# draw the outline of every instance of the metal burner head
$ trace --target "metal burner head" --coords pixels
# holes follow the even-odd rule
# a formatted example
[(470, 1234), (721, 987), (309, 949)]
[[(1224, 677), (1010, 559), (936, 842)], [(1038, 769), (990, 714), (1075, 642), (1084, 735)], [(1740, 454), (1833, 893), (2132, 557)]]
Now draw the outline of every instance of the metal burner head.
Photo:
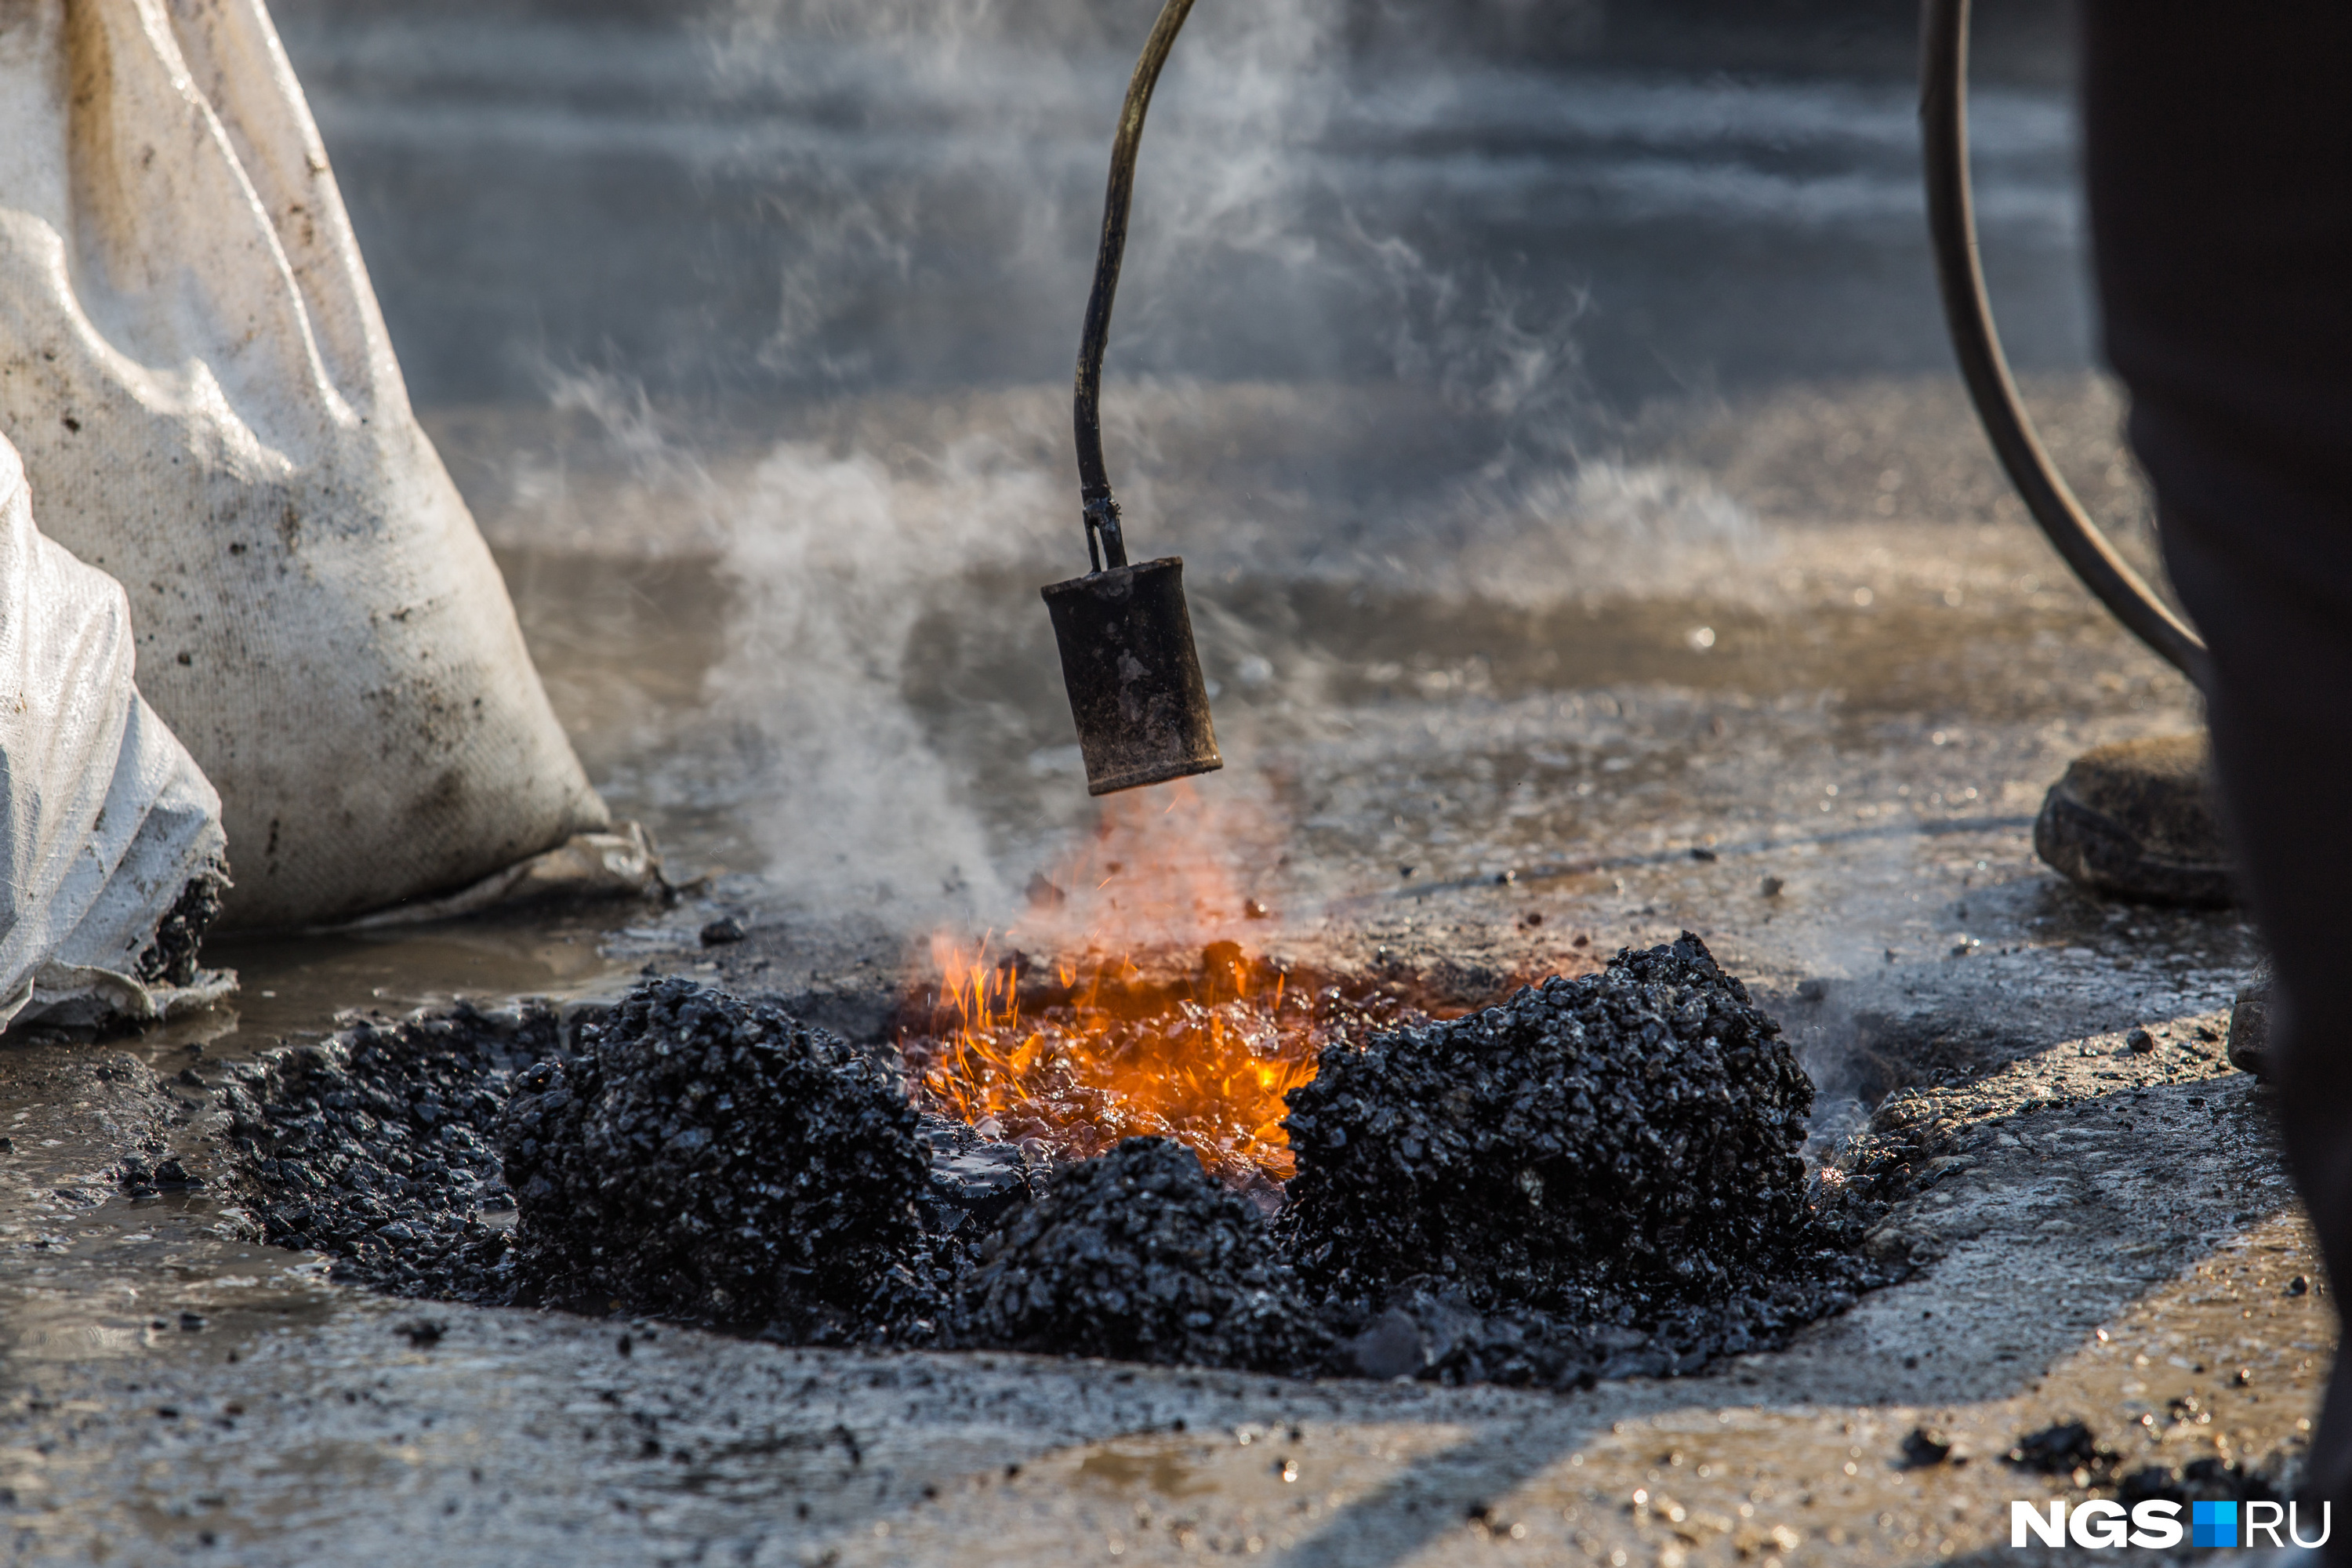
[(1081, 509), (1093, 573), (1041, 590), (1052, 617), (1091, 794), (1100, 795), (1222, 768), (1181, 581), (1181, 560), (1173, 556), (1130, 566), (1103, 454), (1098, 407), (1103, 358), (1126, 237), (1137, 152), (1150, 99), (1170, 49), (1195, 0), (1166, 0), (1132, 75), (1115, 138), (1094, 282), (1082, 330), (1073, 407)]
[(1222, 768), (1181, 584), (1181, 558), (1169, 557), (1137, 564), (1116, 566), (1041, 589), (1054, 625), (1068, 696), (1085, 761), (1090, 795), (1101, 795)]

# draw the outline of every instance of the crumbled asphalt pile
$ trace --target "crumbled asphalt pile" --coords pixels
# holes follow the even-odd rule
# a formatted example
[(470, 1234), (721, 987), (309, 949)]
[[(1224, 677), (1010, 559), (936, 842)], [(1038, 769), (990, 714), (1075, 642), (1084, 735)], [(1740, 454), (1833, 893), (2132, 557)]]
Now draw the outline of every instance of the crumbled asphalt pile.
[(966, 1284), (953, 1334), (962, 1343), (1155, 1362), (1296, 1371), (1319, 1366), (1328, 1353), (1329, 1333), (1283, 1263), (1257, 1206), (1209, 1177), (1192, 1151), (1168, 1139), (1135, 1138), (1060, 1173), (1042, 1198), (1018, 1211), (982, 1245), (980, 1265)]
[[(2099, 1444), (2088, 1423), (2076, 1418), (2021, 1435), (2003, 1458), (2012, 1468), (2069, 1481), (2076, 1487), (2115, 1487), (2116, 1499), (2127, 1508), (2142, 1500), (2160, 1500), (2184, 1504), (2195, 1500), (2235, 1499), (2241, 1501), (2282, 1501), (2295, 1495), (2302, 1486), (2303, 1455), (2296, 1447), (2283, 1448), (2252, 1465), (2210, 1456), (2188, 1461), (2143, 1465), (2125, 1472), (2126, 1457)], [(2173, 1401), (2176, 1421), (2197, 1413), (2194, 1398)]]
[(1811, 1214), (1798, 1147), (1812, 1090), (1775, 1028), (1692, 936), (1619, 956), (1602, 974), (1526, 989), (1484, 1013), (1326, 1047), (1318, 1081), (1292, 1096), (1289, 1126), (1301, 1169), (1275, 1223), (1173, 1141), (1133, 1138), (1075, 1164), (913, 1109), (895, 1055), (859, 1047), (776, 1006), (676, 978), (646, 982), (607, 1012), (576, 1014), (571, 1039), (544, 1008), (363, 1025), (251, 1069), (228, 1093), (247, 1184), (272, 1239), (338, 1254), (341, 1273), (401, 1292), (667, 1317), (789, 1341), (995, 1347), (1255, 1369), (1560, 1387), (1612, 1376), (1684, 1374), (1719, 1356), (1769, 1347), (1888, 1278), (1858, 1257), (1853, 1215)]
[(1292, 1094), (1287, 1127), (1299, 1166), (1282, 1220), (1303, 1274), (1338, 1298), (1371, 1303), (1420, 1279), (1457, 1293), (1472, 1309), (1529, 1308), (1588, 1322), (1621, 1321), (1622, 1310), (1729, 1302), (1822, 1246), (1809, 1226), (1801, 1146), (1813, 1089), (1771, 1021), (1689, 932), (1673, 944), (1617, 955), (1601, 973), (1526, 988), (1495, 1008), (1325, 1051), (1315, 1081)]
[(919, 1337), (937, 1309), (929, 1251), (916, 1204), (927, 1191), (931, 1168), (902, 1079), (835, 1035), (803, 1024), (774, 1005), (752, 1004), (680, 978), (639, 985), (602, 1022), (583, 1026), (578, 1051), (523, 1072), (494, 1133), (520, 1212), (516, 1271), (529, 1292), (550, 1303), (623, 1303), (632, 1311), (764, 1331), (803, 1342), (841, 1342), (896, 1331)]
[(506, 1233), (481, 1216), (513, 1207), (485, 1133), (505, 1100), (512, 1076), (560, 1049), (561, 1021), (543, 1005), (492, 1014), (462, 1004), (440, 1016), (352, 1025), (330, 1040), (224, 1069), (217, 1105), (227, 1119), (238, 1191), (270, 1242), (336, 1257), (335, 1274), (400, 1295), (477, 1300), (506, 1300), (512, 1293)]

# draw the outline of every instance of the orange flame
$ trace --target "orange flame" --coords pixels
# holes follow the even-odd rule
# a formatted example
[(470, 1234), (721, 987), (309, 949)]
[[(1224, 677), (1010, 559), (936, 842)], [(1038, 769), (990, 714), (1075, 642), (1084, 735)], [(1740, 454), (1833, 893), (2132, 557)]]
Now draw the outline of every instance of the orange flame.
[[(1187, 783), (1109, 798), (1093, 841), (1032, 889), (1032, 913), (1007, 935), (1008, 952), (992, 962), (992, 935), (971, 945), (946, 932), (933, 937), (931, 957), (944, 982), (926, 1021), (900, 1041), (935, 1108), (1003, 1137), (1042, 1139), (1059, 1152), (1085, 1158), (1124, 1137), (1158, 1134), (1185, 1142), (1226, 1180), (1287, 1179), (1294, 1163), (1281, 1123), (1286, 1094), (1313, 1079), (1319, 1052), (1335, 1033), (1402, 1022), (1411, 1014), (1399, 998), (1294, 984), (1292, 973), (1217, 937), (1268, 912), (1244, 891), (1247, 864), (1272, 868), (1283, 837), (1265, 814), (1223, 795), (1213, 807)], [(1040, 971), (1020, 951), (1033, 945), (1064, 956)]]
[(922, 1081), (943, 1110), (1005, 1137), (1036, 1137), (1082, 1157), (1124, 1137), (1156, 1134), (1184, 1142), (1214, 1171), (1242, 1178), (1253, 1168), (1278, 1181), (1291, 1174), (1292, 1162), (1281, 1123), (1287, 1092), (1312, 1079), (1323, 1037), (1311, 1000), (1287, 991), (1287, 976), (1276, 972), (1269, 987), (1232, 943), (1213, 947), (1197, 973), (1174, 983), (1151, 984), (1128, 958), (1058, 966), (1034, 1013), (1024, 1016), (1018, 960), (989, 964), (986, 945), (968, 951), (941, 937), (933, 951), (947, 983), (940, 1001), (955, 1018)]

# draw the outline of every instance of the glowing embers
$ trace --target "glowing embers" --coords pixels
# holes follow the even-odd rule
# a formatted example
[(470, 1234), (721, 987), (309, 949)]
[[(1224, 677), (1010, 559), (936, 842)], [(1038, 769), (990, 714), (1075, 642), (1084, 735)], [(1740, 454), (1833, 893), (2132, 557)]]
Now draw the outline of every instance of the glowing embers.
[(931, 1103), (997, 1137), (1042, 1140), (1060, 1159), (1092, 1157), (1123, 1138), (1158, 1134), (1191, 1146), (1212, 1172), (1234, 1185), (1288, 1179), (1294, 1163), (1281, 1122), (1289, 1091), (1312, 1079), (1324, 1044), (1428, 1017), (1391, 988), (1358, 992), (1251, 957), (1234, 942), (1210, 942), (1190, 972), (1149, 972), (1129, 958), (1093, 955), (1038, 970), (1018, 952), (996, 961), (942, 938), (933, 947), (944, 983), (928, 1012), (900, 1039)]

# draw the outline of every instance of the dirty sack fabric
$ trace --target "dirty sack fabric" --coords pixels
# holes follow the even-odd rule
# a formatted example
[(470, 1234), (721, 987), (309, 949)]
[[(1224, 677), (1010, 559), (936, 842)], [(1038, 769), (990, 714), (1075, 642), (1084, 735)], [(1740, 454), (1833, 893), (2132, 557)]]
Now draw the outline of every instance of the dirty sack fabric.
[(121, 586), (37, 532), (21, 465), (14, 449), (0, 438), (0, 1027), (35, 1018), (74, 1024), (151, 1020), (226, 993), (229, 979), (194, 969), (195, 941), (226, 879), (219, 799), (192, 759), (134, 688), (130, 612)]
[(141, 689), (219, 789), (238, 874), (224, 923), (253, 928), (320, 924), (466, 887), (520, 859), (611, 824), (550, 709), (488, 549), (415, 418), (319, 134), (260, 0), (14, 0), (0, 6), (0, 427), (18, 445), (49, 536), (121, 581), (130, 596)]

